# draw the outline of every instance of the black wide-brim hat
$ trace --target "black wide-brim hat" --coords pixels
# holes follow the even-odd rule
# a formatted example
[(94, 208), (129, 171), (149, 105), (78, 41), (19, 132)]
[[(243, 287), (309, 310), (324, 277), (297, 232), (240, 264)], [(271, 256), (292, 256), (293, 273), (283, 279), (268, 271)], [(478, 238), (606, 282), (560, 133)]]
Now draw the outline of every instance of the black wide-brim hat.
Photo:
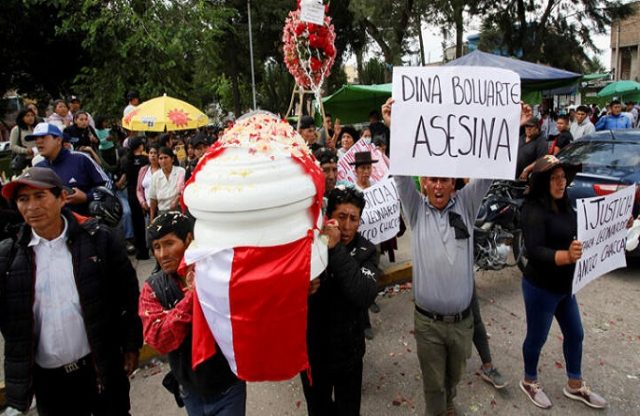
[(582, 172), (582, 164), (575, 164), (561, 161), (556, 157), (552, 155), (545, 155), (537, 160), (534, 165), (530, 179), (530, 192), (534, 193), (541, 187), (545, 187), (544, 183), (548, 183), (551, 172), (555, 168), (560, 167), (564, 169), (567, 181), (566, 186), (568, 187), (576, 177), (577, 173)]
[(350, 162), (349, 164), (357, 167), (358, 166), (360, 165), (371, 164), (378, 162), (378, 160), (372, 160), (371, 152), (369, 151), (365, 151), (361, 152), (356, 152), (355, 154), (355, 158), (354, 162)]

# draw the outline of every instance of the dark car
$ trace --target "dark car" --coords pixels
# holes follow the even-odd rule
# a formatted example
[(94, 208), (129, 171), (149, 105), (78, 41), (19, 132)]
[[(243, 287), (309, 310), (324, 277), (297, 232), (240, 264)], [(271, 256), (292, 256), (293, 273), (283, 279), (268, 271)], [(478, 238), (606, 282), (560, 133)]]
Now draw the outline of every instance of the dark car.
[[(626, 130), (602, 131), (581, 138), (568, 145), (557, 155), (560, 160), (575, 163), (581, 163), (583, 167), (582, 171), (568, 188), (568, 195), (574, 206), (576, 199), (605, 195), (616, 191), (624, 187), (636, 184), (636, 195), (633, 213), (634, 217), (638, 216), (640, 209), (640, 129), (630, 129)], [(634, 256), (640, 256), (640, 247), (630, 254)]]

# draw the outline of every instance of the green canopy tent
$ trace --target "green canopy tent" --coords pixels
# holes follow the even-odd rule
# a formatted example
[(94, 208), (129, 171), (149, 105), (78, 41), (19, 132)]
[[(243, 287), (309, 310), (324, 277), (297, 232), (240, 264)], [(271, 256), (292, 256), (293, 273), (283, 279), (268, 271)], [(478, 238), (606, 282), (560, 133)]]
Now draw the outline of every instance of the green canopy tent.
[(382, 105), (391, 95), (391, 91), (392, 83), (387, 84), (371, 85), (344, 85), (333, 94), (322, 99), (325, 111), (325, 113), (331, 113), (334, 119), (339, 118), (342, 124), (351, 124), (368, 121), (369, 113), (373, 110), (379, 110)]
[(622, 100), (629, 100), (638, 101), (638, 98), (640, 98), (640, 83), (632, 80), (622, 80), (620, 81), (612, 82), (599, 91), (597, 95), (599, 97), (612, 97), (616, 96)]
[[(581, 74), (571, 72), (547, 66), (478, 51), (475, 51), (446, 64), (456, 66), (478, 66), (504, 68), (514, 70), (520, 76), (522, 84), (522, 97), (524, 101), (532, 103), (539, 102), (542, 96), (542, 91), (575, 85), (581, 80)], [(325, 111), (332, 114), (334, 118), (340, 118), (342, 123), (347, 124), (367, 121), (369, 112), (373, 110), (379, 110), (381, 106), (391, 94), (391, 84), (380, 84), (378, 85), (345, 85), (333, 94), (322, 99)]]

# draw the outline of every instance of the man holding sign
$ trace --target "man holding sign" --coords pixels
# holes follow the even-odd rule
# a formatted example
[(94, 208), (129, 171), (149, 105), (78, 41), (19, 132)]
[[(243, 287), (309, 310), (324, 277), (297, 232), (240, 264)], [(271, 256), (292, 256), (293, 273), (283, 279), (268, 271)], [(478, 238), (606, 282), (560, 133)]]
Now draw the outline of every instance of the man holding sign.
[[(473, 225), (482, 200), (492, 181), (488, 179), (473, 180), (459, 192), (455, 192), (455, 177), (484, 178), (489, 171), (492, 178), (512, 179), (515, 175), (519, 128), (531, 115), (521, 116), (520, 79), (515, 72), (493, 68), (470, 69), (457, 67), (435, 68), (394, 68), (393, 97), (382, 108), (383, 117), (389, 126), (393, 118), (392, 132), (391, 171), (395, 178), (402, 205), (412, 230), (414, 295), (415, 299), (415, 333), (423, 381), (427, 415), (455, 415), (453, 400), (471, 350), (473, 334), (473, 319), (470, 315), (474, 283)], [(425, 176), (426, 199), (416, 190), (412, 178), (408, 175)]]
[[(554, 156), (547, 155), (535, 161), (530, 182), (530, 189), (522, 211), (522, 227), (529, 261), (526, 267), (522, 284), (527, 323), (527, 333), (523, 344), (524, 378), (520, 383), (520, 388), (535, 405), (542, 408), (549, 408), (553, 405), (537, 381), (538, 360), (555, 316), (563, 335), (563, 346), (568, 382), (563, 391), (565, 396), (580, 401), (593, 408), (605, 408), (607, 401), (589, 389), (583, 381), (581, 372), (582, 346), (584, 334), (577, 302), (571, 290), (577, 262), (583, 257), (583, 242), (576, 240), (577, 230), (576, 213), (572, 210), (565, 191), (581, 167), (562, 163)], [(629, 217), (622, 219), (623, 228)]]

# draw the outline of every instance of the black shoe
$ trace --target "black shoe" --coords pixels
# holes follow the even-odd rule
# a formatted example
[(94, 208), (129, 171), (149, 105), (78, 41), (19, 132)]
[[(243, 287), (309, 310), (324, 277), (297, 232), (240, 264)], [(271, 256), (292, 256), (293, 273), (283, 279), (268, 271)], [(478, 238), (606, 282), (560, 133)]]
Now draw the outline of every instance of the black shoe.
[(126, 250), (129, 255), (134, 255), (136, 252), (137, 251), (135, 247), (132, 243), (127, 241), (125, 244)]

